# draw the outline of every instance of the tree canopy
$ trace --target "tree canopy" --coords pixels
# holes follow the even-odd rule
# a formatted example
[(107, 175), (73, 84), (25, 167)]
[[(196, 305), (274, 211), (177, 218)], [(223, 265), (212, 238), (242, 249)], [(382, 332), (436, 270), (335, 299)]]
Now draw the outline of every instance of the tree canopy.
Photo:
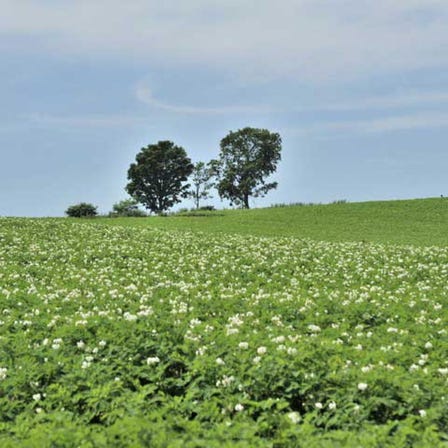
[(157, 213), (161, 213), (167, 210), (187, 196), (190, 185), (186, 183), (193, 170), (193, 164), (183, 148), (170, 141), (160, 141), (156, 144), (152, 144), (145, 147), (136, 155), (136, 163), (132, 163), (128, 171), (128, 178), (129, 182), (126, 187), (127, 192), (137, 201), (153, 212)]
[(264, 196), (269, 190), (277, 188), (277, 182), (266, 182), (267, 178), (276, 171), (278, 163), (281, 159), (281, 136), (277, 133), (272, 133), (265, 129), (247, 127), (230, 133), (221, 140), (219, 158), (211, 162), (217, 178), (217, 189), (221, 198), (225, 198), (238, 205), (249, 208), (249, 198)]

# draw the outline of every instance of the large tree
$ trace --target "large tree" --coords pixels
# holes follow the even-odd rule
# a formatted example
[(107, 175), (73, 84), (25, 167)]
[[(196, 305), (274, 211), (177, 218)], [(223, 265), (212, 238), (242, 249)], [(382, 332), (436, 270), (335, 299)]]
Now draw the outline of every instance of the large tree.
[(247, 127), (234, 132), (232, 131), (221, 140), (219, 159), (212, 162), (217, 179), (217, 187), (220, 197), (228, 199), (233, 203), (240, 205), (245, 208), (249, 208), (249, 198), (264, 196), (268, 191), (277, 187), (277, 182), (266, 182), (270, 175), (276, 171), (278, 163), (281, 159), (281, 136), (277, 133), (272, 133), (265, 129), (260, 129)]
[(129, 182), (126, 187), (127, 192), (136, 200), (151, 211), (159, 214), (167, 210), (182, 199), (187, 196), (190, 185), (186, 183), (193, 169), (193, 165), (185, 150), (181, 147), (177, 146), (172, 141), (159, 141), (158, 143), (146, 146), (136, 155), (136, 163), (132, 163), (128, 171), (128, 178)]

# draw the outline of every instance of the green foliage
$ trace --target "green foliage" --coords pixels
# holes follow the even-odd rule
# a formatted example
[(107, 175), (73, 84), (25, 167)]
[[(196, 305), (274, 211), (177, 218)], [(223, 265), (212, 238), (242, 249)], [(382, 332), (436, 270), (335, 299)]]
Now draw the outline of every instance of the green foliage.
[(267, 178), (276, 171), (278, 163), (281, 158), (281, 136), (277, 133), (272, 133), (265, 129), (259, 129), (247, 127), (235, 132), (231, 131), (228, 135), (221, 140), (219, 159), (212, 161), (211, 165), (218, 180), (217, 187), (220, 197), (228, 199), (233, 203), (249, 209), (249, 197), (263, 197), (269, 190), (277, 188), (277, 182), (266, 182)]
[(169, 141), (160, 141), (156, 144), (154, 144), (143, 147), (136, 157), (136, 163), (131, 164), (128, 173), (128, 178), (129, 182), (126, 187), (127, 192), (137, 201), (143, 205), (149, 210), (159, 214), (166, 211), (183, 198), (187, 197), (190, 185), (185, 183), (193, 170), (193, 166), (190, 159), (183, 148), (175, 145)]
[(126, 199), (114, 204), (112, 212), (110, 212), (109, 216), (114, 217), (145, 217), (146, 213), (138, 208), (138, 204), (136, 200), (131, 198), (132, 199)]
[(69, 217), (81, 218), (82, 217), (93, 217), (97, 215), (97, 207), (92, 204), (83, 202), (81, 202), (81, 203), (70, 206), (65, 212), (65, 214)]
[(213, 170), (210, 165), (211, 164), (207, 165), (203, 162), (199, 162), (194, 165), (194, 168), (191, 177), (192, 189), (188, 193), (189, 197), (193, 199), (196, 209), (200, 209), (200, 200), (206, 200), (211, 198), (210, 191), (214, 185), (212, 181), (213, 175)]
[(398, 447), (444, 447), (448, 439), (447, 383), (448, 379), (446, 324), (448, 317), (448, 247), (402, 247), (385, 244), (323, 242), (294, 238), (165, 231), (155, 229), (99, 225), (97, 220), (82, 223), (65, 220), (0, 219), (0, 304), (0, 447), (142, 447)]

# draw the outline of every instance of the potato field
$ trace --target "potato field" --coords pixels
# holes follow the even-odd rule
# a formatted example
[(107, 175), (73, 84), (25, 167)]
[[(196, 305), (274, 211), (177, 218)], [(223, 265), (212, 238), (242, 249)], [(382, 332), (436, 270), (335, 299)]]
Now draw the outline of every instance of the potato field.
[(292, 237), (264, 237), (125, 227), (50, 219), (0, 219), (0, 447), (300, 447), (448, 447), (448, 247), (419, 247), (357, 242), (320, 242)]

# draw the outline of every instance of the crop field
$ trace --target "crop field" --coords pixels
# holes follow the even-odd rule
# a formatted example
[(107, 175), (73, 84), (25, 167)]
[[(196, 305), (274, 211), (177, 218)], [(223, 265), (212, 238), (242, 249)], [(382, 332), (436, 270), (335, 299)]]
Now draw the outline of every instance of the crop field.
[(309, 239), (195, 232), (43, 219), (0, 219), (0, 447), (388, 447), (448, 447), (448, 247), (399, 245), (364, 242), (320, 242)]

